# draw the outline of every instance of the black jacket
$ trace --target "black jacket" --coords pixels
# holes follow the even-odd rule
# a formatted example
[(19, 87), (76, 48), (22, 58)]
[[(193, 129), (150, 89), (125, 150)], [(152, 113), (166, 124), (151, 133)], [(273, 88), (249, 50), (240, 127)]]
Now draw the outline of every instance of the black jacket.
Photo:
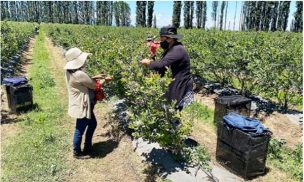
[(173, 81), (169, 86), (167, 93), (165, 95), (166, 97), (169, 101), (176, 100), (178, 104), (182, 99), (188, 91), (192, 91), (193, 87), (193, 82), (192, 77), (190, 71), (190, 60), (188, 55), (185, 49), (181, 43), (177, 42), (170, 48), (170, 49), (166, 50), (162, 56), (162, 58), (160, 61), (156, 61), (152, 62), (149, 66), (150, 69), (154, 69), (155, 70), (160, 71), (164, 70), (167, 65), (168, 68), (169, 66), (172, 71)]

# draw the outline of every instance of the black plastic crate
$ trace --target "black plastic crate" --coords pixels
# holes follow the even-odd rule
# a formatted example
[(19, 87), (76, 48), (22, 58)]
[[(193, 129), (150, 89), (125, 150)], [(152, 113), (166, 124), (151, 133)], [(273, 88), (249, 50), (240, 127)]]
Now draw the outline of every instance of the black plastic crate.
[(32, 90), (33, 90), (32, 86), (29, 84), (24, 84), (22, 85), (14, 86), (10, 85), (6, 85), (6, 89), (8, 104), (8, 106), (10, 110), (10, 112), (14, 113), (18, 113), (22, 111), (26, 111), (32, 108), (33, 104)]
[(217, 127), (219, 133), (220, 132), (222, 124), (223, 116), (230, 112), (235, 112), (242, 115), (250, 117), (251, 99), (245, 97), (240, 95), (233, 95), (231, 96), (221, 96), (215, 99), (215, 106), (214, 119), (214, 123)]
[(229, 127), (224, 123), (222, 129), (218, 136), (217, 142), (216, 155), (216, 159), (224, 166), (236, 174), (241, 176), (245, 179), (249, 179), (254, 177), (265, 173), (265, 166), (267, 155), (268, 146), (270, 138), (270, 135), (262, 134), (257, 135), (250, 133), (246, 133), (238, 129)]

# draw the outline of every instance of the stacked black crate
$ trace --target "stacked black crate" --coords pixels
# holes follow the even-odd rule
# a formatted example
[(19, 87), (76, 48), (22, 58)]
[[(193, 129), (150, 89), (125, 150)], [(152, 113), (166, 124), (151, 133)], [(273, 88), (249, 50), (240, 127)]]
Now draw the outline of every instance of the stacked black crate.
[(270, 139), (269, 135), (260, 134), (258, 135), (251, 133), (247, 133), (240, 130), (227, 125), (223, 120), (223, 117), (230, 112), (234, 112), (244, 116), (244, 120), (245, 118), (250, 116), (250, 112), (251, 100), (247, 98), (242, 96), (235, 95), (233, 96), (226, 96), (220, 97), (216, 99), (214, 121), (217, 126), (217, 139), (216, 158), (222, 165), (238, 175), (242, 176), (243, 178), (248, 179), (265, 173), (265, 166), (267, 154), (268, 144)]
[(12, 78), (4, 78), (3, 82), (5, 86), (7, 96), (8, 106), (10, 110), (10, 112), (14, 113), (18, 113), (24, 111), (26, 111), (32, 108), (33, 104), (32, 90), (33, 90), (31, 85), (30, 85), (25, 77), (14, 77)]
[(249, 133), (244, 132), (238, 129), (229, 127), (224, 124), (220, 134), (218, 135), (216, 154), (216, 158), (221, 164), (229, 169), (236, 174), (241, 176), (246, 179), (249, 179), (254, 177), (265, 173), (265, 165), (266, 163), (268, 146), (270, 138), (270, 135), (263, 134), (257, 135)]
[(245, 116), (250, 116), (251, 101), (252, 100), (240, 95), (233, 95), (231, 96), (222, 96), (215, 99), (215, 104), (214, 119), (214, 123), (217, 127), (217, 129), (218, 133), (219, 133), (222, 127), (223, 120), (223, 116), (229, 113), (230, 112), (235, 112)]

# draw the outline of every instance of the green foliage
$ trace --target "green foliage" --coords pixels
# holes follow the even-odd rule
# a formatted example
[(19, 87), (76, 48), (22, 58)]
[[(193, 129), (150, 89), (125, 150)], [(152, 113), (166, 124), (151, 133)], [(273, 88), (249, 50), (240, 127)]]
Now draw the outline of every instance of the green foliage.
[(38, 73), (38, 75), (36, 75), (39, 79), (40, 77), (40, 79), (37, 84), (38, 84), (40, 89), (48, 87), (52, 87), (55, 86), (55, 82), (51, 76), (48, 73), (44, 72), (40, 72), (42, 73)]
[(219, 24), (220, 28), (218, 29), (222, 30), (223, 28), (223, 24), (224, 14), (225, 6), (227, 6), (226, 2), (224, 0), (221, 5), (221, 9), (220, 20), (219, 19), (220, 23)]
[(281, 154), (282, 152), (282, 148), (285, 143), (286, 145), (286, 143), (284, 140), (280, 139), (273, 139), (271, 140), (270, 141), (268, 151), (268, 156), (270, 159), (274, 159), (275, 158), (281, 160), (282, 158)]
[(116, 26), (130, 26), (131, 22), (130, 15), (130, 9), (129, 5), (125, 2), (121, 1), (117, 1), (113, 3), (114, 16), (115, 20)]
[(159, 182), (172, 182), (172, 180), (166, 179), (161, 179), (161, 181)]
[(294, 16), (295, 20), (292, 29), (293, 27), (292, 31), (298, 32), (302, 32), (303, 30), (303, 2), (301, 1), (296, 1), (296, 4), (297, 10), (294, 14)]
[(303, 177), (303, 170), (302, 166), (303, 160), (303, 150), (302, 152), (303, 145), (301, 144), (297, 145), (295, 149), (290, 149), (286, 147), (285, 146), (286, 142), (284, 140), (278, 139), (271, 139), (269, 144), (268, 153), (268, 159), (270, 163), (282, 170), (286, 172), (295, 179), (298, 180), (302, 181)]
[(35, 24), (31, 23), (17, 22), (13, 22), (1, 21), (1, 34), (0, 38), (1, 44), (1, 64), (6, 63), (8, 62), (10, 58), (20, 50), (21, 46), (27, 43), (32, 35), (33, 35), (34, 31)]
[(204, 11), (203, 7), (203, 3), (205, 2), (201, 1), (196, 1), (196, 10), (197, 24), (197, 28), (201, 28), (204, 23), (202, 20), (203, 16), (203, 9)]
[(184, 112), (188, 113), (192, 117), (199, 120), (206, 121), (208, 123), (213, 125), (214, 110), (209, 109), (208, 106), (204, 105), (201, 104), (195, 101), (190, 105), (184, 109)]
[(289, 8), (287, 9), (282, 9), (282, 0), (281, 2), (277, 1), (247, 1), (243, 3), (242, 7), (243, 11), (242, 11), (241, 15), (244, 19), (241, 23), (241, 30), (244, 30), (269, 31), (284, 30), (285, 32), (286, 28), (282, 30), (282, 26), (283, 22), (287, 25), (288, 16)]
[(281, 31), (286, 31), (288, 21), (288, 17), (290, 9), (290, 3), (292, 2), (288, 1), (281, 1), (279, 7), (279, 12), (278, 16), (277, 29)]
[[(189, 128), (189, 123), (183, 120), (181, 126), (175, 128), (172, 122), (175, 120), (179, 120), (179, 116), (177, 112), (174, 108), (174, 103), (170, 103), (165, 99), (163, 95), (167, 91), (168, 86), (172, 79), (166, 75), (165, 77), (161, 78), (159, 74), (155, 74), (151, 73), (147, 75), (142, 75), (143, 70), (136, 73), (139, 75), (134, 75), (125, 82), (127, 88), (126, 95), (127, 100), (130, 104), (130, 107), (132, 111), (132, 121), (129, 127), (136, 131), (132, 134), (136, 137), (143, 137), (151, 141), (155, 142), (159, 142), (161, 146), (172, 148), (174, 150), (178, 150), (182, 148), (182, 139), (190, 133), (191, 124)], [(135, 78), (138, 80), (133, 80)]]
[(211, 16), (213, 21), (214, 21), (214, 28), (216, 28), (217, 16), (218, 2), (219, 1), (213, 1), (212, 4), (212, 12)]
[(296, 99), (303, 96), (301, 95), (303, 88), (302, 83), (303, 79), (302, 72), (302, 34), (298, 33), (282, 32), (269, 33), (261, 32), (225, 32), (194, 30), (183, 30), (179, 32), (184, 34), (183, 43), (187, 49), (192, 62), (191, 66), (192, 72), (210, 80), (218, 82), (225, 86), (231, 85), (241, 90), (243, 94), (251, 93), (264, 96), (264, 97), (277, 100), (287, 110), (288, 104), (300, 104), (302, 99)]
[(210, 165), (211, 159), (210, 154), (205, 146), (198, 146), (194, 148), (184, 148), (183, 152), (186, 157), (188, 161), (189, 162), (196, 166), (200, 167), (201, 168), (207, 172), (210, 173), (212, 169)]
[(147, 15), (147, 27), (152, 27), (153, 12), (154, 6), (154, 1), (148, 1), (147, 10), (148, 8)]
[(194, 1), (184, 1), (184, 26), (186, 29), (191, 28), (193, 27), (193, 23), (194, 9)]
[[(211, 160), (210, 154), (207, 147), (203, 145), (199, 145), (201, 146), (193, 147), (195, 148), (185, 147), (183, 148), (181, 153), (182, 159), (195, 166), (197, 166), (205, 171), (211, 177), (212, 177), (211, 172), (211, 168), (210, 164)], [(194, 102), (183, 110), (181, 114), (183, 119), (186, 118), (189, 120), (193, 121), (194, 120), (198, 120), (206, 122), (213, 126), (213, 119), (214, 111), (208, 108), (208, 107), (197, 102)]]
[[(221, 83), (224, 86), (231, 85), (242, 90), (243, 94), (251, 93), (264, 96), (269, 99), (274, 99), (286, 109), (291, 104), (298, 105), (302, 103), (303, 78), (301, 70), (302, 66), (302, 34), (298, 33), (276, 32), (272, 33), (240, 32), (220, 31), (205, 31), (196, 29), (188, 30), (182, 29), (178, 32), (184, 35), (183, 42), (189, 54), (191, 61), (191, 69), (192, 73), (200, 75), (207, 79)], [(50, 32), (54, 42), (69, 47), (80, 45), (88, 51), (94, 52), (94, 55), (91, 67), (101, 67), (112, 68), (110, 74), (115, 75), (119, 72), (122, 64), (129, 63), (131, 59), (140, 56), (147, 52), (142, 45), (147, 32), (157, 34), (158, 30), (152, 29), (139, 28), (135, 31), (132, 29), (123, 29), (111, 27), (102, 27), (104, 28), (80, 26), (81, 30), (71, 26), (64, 25), (59, 28), (56, 26), (49, 26)], [(119, 81), (120, 77), (116, 76), (115, 81)], [(92, 35), (93, 39), (86, 34)], [(70, 34), (73, 29), (73, 35)], [(85, 35), (81, 32), (87, 32)]]
[[(181, 115), (174, 108), (174, 103), (170, 103), (165, 99), (164, 94), (172, 80), (171, 72), (168, 70), (165, 76), (161, 77), (138, 63), (142, 59), (148, 57), (149, 52), (148, 48), (143, 44), (149, 29), (139, 29), (142, 33), (123, 27), (116, 28), (108, 27), (96, 27), (82, 26), (80, 31), (75, 25), (49, 25), (45, 27), (55, 43), (61, 45), (70, 45), (67, 47), (72, 47), (76, 46), (85, 51), (92, 53), (88, 61), (88, 71), (93, 74), (104, 72), (113, 76), (113, 81), (108, 85), (111, 95), (115, 95), (121, 98), (125, 98), (129, 107), (131, 122), (129, 127), (136, 131), (132, 134), (136, 137), (142, 137), (151, 141), (160, 143), (161, 146), (169, 148), (178, 155), (183, 146), (182, 140), (191, 132), (192, 122), (186, 118), (181, 120)], [(87, 32), (90, 36), (82, 34), (78, 31)], [(179, 125), (174, 123), (179, 121), (182, 123)]]
[(146, 27), (146, 8), (147, 2), (145, 1), (137, 1), (136, 4), (136, 26), (145, 27)]
[(173, 11), (172, 20), (172, 24), (177, 28), (181, 27), (180, 26), (181, 12), (182, 2), (180, 1), (174, 1), (173, 4)]
[[(167, 73), (163, 78), (159, 74), (151, 73), (148, 70), (137, 65), (137, 62), (133, 62), (133, 64), (124, 66), (131, 67), (122, 72), (123, 76), (121, 81), (125, 88), (124, 98), (126, 98), (132, 113), (131, 117), (131, 123), (129, 127), (135, 130), (132, 136), (138, 137), (142, 137), (151, 141), (160, 143), (161, 146), (169, 148), (175, 153), (179, 153), (183, 146), (182, 141), (191, 131), (192, 123), (187, 120), (182, 120), (180, 126), (175, 126), (173, 121), (180, 121), (180, 115), (174, 108), (175, 103), (169, 103), (164, 96), (164, 94), (172, 80), (168, 70)], [(128, 79), (124, 78), (128, 75)]]

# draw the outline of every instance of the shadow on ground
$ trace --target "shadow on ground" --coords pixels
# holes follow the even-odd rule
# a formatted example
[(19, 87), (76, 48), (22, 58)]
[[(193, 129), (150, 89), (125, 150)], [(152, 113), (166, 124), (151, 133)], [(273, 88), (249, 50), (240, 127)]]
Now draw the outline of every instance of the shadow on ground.
[(4, 124), (9, 124), (16, 123), (20, 121), (22, 121), (22, 119), (18, 118), (18, 116), (29, 112), (34, 111), (38, 112), (42, 111), (42, 110), (37, 103), (34, 103), (31, 107), (23, 108), (25, 109), (17, 113), (12, 113), (9, 111), (5, 109), (1, 110), (1, 125)]
[(110, 153), (116, 148), (118, 147), (119, 142), (116, 141), (112, 139), (108, 139), (110, 140), (100, 142), (93, 144), (93, 150), (92, 157), (95, 158), (103, 158), (105, 157)]
[(148, 167), (146, 167), (143, 171), (143, 172), (146, 176), (145, 181), (143, 182), (155, 182), (157, 179), (159, 175), (160, 177), (160, 166), (153, 164), (149, 164)]
[(1, 113), (1, 125), (3, 124), (7, 124), (16, 123), (20, 120), (16, 117), (11, 117), (9, 112), (4, 110), (2, 110)]

